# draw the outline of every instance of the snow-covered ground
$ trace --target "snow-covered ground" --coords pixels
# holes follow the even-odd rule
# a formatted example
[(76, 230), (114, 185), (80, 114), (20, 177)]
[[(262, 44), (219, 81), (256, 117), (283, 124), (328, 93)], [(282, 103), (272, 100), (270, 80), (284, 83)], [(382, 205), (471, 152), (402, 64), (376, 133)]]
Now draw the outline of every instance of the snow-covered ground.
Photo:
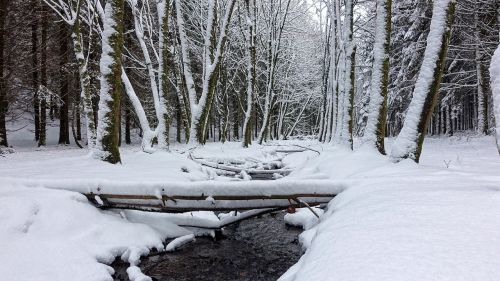
[[(420, 165), (407, 161), (397, 164), (363, 147), (354, 152), (308, 141), (301, 143), (321, 152), (320, 157), (313, 151), (291, 154), (283, 159), (285, 166), (296, 169), (286, 180), (290, 182), (301, 180), (329, 180), (333, 183), (332, 190), (345, 190), (332, 201), (317, 225), (314, 215), (305, 209), (287, 218), (288, 223), (300, 225), (307, 229), (299, 238), (307, 249), (300, 261), (283, 276), (284, 280), (500, 280), (500, 223), (500, 158), (496, 152), (493, 137), (462, 137), (437, 139), (427, 138)], [(129, 274), (134, 280), (149, 280), (135, 267), (140, 257), (153, 249), (166, 250), (162, 242), (167, 238), (182, 237), (169, 246), (169, 250), (200, 235), (211, 234), (180, 227), (197, 220), (218, 221), (216, 216), (208, 212), (176, 215), (166, 214), (146, 214), (134, 211), (114, 212), (97, 210), (80, 193), (44, 188), (106, 183), (127, 184), (127, 188), (152, 183), (180, 183), (202, 185), (204, 181), (213, 180), (210, 186), (222, 179), (189, 159), (186, 154), (219, 160), (270, 161), (276, 158), (276, 147), (253, 146), (245, 151), (239, 143), (211, 144), (188, 152), (183, 146), (172, 147), (172, 153), (160, 152), (147, 155), (134, 146), (122, 147), (123, 164), (115, 166), (99, 162), (89, 157), (86, 151), (72, 148), (50, 146), (40, 151), (26, 148), (16, 149), (16, 153), (0, 158), (0, 280), (111, 280), (112, 269), (108, 265), (117, 256), (131, 263)]]
[(409, 161), (393, 164), (385, 158), (362, 149), (354, 153), (340, 150), (321, 155), (321, 159), (307, 164), (308, 170), (329, 175), (333, 178), (347, 180), (349, 187), (332, 201), (319, 224), (301, 235), (301, 240), (307, 248), (305, 255), (280, 280), (425, 280), (500, 280), (500, 201), (500, 158), (496, 152), (493, 138), (454, 137), (450, 139), (428, 139), (425, 144), (422, 161), (419, 166)]

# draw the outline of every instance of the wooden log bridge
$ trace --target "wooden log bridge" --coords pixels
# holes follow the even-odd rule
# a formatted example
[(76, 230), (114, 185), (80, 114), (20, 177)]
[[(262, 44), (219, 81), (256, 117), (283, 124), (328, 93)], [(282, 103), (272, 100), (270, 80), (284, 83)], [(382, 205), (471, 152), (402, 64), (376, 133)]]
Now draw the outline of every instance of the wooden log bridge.
[(135, 188), (131, 186), (121, 189), (115, 186), (109, 187), (99, 187), (83, 194), (98, 207), (105, 209), (129, 209), (158, 212), (171, 212), (169, 213), (196, 211), (225, 211), (263, 209), (283, 209), (290, 206), (297, 207), (307, 207), (327, 203), (344, 188), (340, 183), (327, 180), (300, 180), (296, 181), (286, 180), (277, 180), (275, 181), (253, 181), (219, 182), (215, 181), (165, 184), (164, 187), (159, 186), (139, 187)]

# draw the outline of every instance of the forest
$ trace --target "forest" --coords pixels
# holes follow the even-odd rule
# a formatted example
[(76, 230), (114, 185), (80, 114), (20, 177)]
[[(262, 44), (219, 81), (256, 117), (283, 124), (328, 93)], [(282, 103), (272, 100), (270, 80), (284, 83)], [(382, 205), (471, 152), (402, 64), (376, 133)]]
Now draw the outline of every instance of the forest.
[[(48, 128), (59, 128), (58, 144), (79, 144), (117, 154), (120, 143), (141, 142), (144, 150), (168, 149), (171, 142), (199, 144), (210, 142), (241, 141), (245, 147), (255, 142), (313, 136), (323, 142), (351, 142), (355, 137), (376, 138), (377, 145), (383, 153), (383, 137), (397, 136), (404, 126), (405, 118), (416, 92), (426, 95), (425, 112), (415, 112), (422, 120), (418, 130), (420, 134), (445, 135), (468, 131), (491, 135), (495, 124), (489, 70), (492, 55), (498, 44), (498, 5), (496, 1), (478, 0), (450, 2), (450, 7), (442, 7), (449, 16), (434, 29), (446, 27), (448, 32), (436, 46), (426, 44), (432, 34), (433, 4), (429, 1), (311, 1), (290, 0), (270, 1), (127, 1), (105, 4), (100, 1), (9, 0), (2, 3), (0, 49), (0, 144), (9, 147), (9, 133), (27, 127), (39, 147), (46, 145)], [(440, 56), (431, 87), (417, 88), (427, 49), (433, 46)], [(107, 19), (115, 21), (116, 25), (106, 26)], [(110, 161), (117, 162), (120, 156), (115, 155)]]

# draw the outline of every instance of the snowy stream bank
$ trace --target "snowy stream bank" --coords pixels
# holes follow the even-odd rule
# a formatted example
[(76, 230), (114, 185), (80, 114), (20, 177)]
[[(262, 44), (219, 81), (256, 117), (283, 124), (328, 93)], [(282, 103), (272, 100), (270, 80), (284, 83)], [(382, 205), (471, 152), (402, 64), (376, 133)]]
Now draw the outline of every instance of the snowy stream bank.
[[(141, 259), (140, 267), (143, 273), (149, 276), (154, 280), (164, 280), (187, 281), (195, 280), (214, 281), (243, 281), (247, 280), (260, 281), (275, 281), (291, 266), (298, 261), (302, 253), (302, 249), (298, 242), (298, 236), (303, 230), (285, 225), (283, 220), (284, 212), (275, 213), (245, 221), (225, 228), (221, 238), (216, 240), (209, 237), (197, 237), (195, 242), (188, 244), (173, 252), (162, 253)], [(126, 271), (128, 264), (118, 260), (112, 265), (116, 271), (114, 281), (129, 281)]]

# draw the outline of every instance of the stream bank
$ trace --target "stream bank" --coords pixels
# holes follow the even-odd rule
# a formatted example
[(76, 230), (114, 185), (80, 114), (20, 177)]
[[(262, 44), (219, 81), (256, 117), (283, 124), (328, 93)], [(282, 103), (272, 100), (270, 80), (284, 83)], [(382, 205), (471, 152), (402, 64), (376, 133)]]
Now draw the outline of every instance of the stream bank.
[[(207, 237), (198, 237), (195, 242), (184, 246), (174, 252), (162, 253), (143, 258), (139, 266), (143, 273), (158, 281), (189, 281), (193, 280), (216, 281), (275, 281), (290, 267), (297, 262), (302, 254), (302, 250), (297, 238), (302, 229), (286, 225), (283, 219), (285, 212), (283, 211), (243, 221), (237, 224), (226, 227), (223, 231), (223, 238), (218, 240)], [(129, 263), (118, 261), (112, 265), (116, 270), (114, 281), (129, 281), (126, 272)]]

